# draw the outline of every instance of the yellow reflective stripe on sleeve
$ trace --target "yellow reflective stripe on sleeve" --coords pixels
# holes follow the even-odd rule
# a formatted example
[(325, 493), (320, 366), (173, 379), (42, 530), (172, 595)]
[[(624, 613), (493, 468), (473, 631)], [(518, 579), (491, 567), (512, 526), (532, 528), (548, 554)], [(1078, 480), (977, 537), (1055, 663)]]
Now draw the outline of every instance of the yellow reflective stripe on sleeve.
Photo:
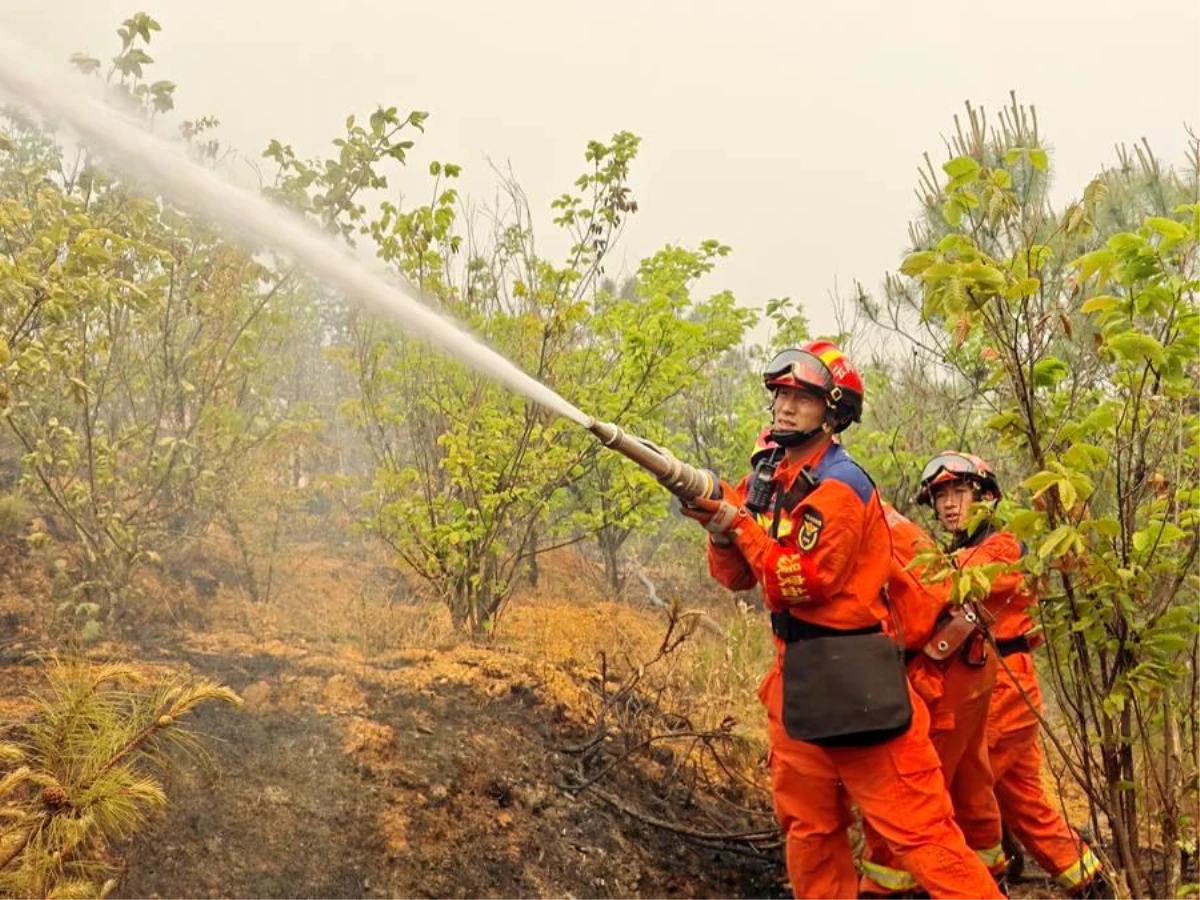
[(1069, 889), (1081, 886), (1092, 878), (1101, 868), (1100, 861), (1089, 848), (1085, 847), (1084, 852), (1080, 860), (1061, 873), (1057, 875), (1055, 879), (1060, 885)]
[(887, 890), (899, 892), (913, 889), (919, 886), (915, 878), (905, 870), (891, 868), (864, 859), (861, 864), (863, 874), (880, 886)]

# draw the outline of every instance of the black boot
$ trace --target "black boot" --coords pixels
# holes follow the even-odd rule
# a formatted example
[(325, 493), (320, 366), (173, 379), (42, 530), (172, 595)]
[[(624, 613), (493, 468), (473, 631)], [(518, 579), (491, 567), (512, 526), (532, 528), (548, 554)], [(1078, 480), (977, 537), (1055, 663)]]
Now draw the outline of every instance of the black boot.
[(1023, 849), (1021, 845), (1005, 824), (1002, 830), (1002, 845), (1006, 858), (1004, 877), (1010, 885), (1019, 880), (1024, 871), (1025, 861)]
[(1090, 880), (1071, 893), (1072, 897), (1082, 900), (1112, 900), (1115, 896), (1115, 891), (1104, 870), (1102, 869), (1094, 874)]

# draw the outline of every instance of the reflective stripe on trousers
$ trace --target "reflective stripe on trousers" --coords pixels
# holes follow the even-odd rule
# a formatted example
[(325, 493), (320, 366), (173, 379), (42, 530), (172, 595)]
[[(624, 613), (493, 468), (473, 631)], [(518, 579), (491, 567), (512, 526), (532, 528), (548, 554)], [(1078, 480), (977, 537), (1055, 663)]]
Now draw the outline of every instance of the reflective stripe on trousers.
[(905, 870), (893, 868), (863, 859), (861, 863), (862, 873), (885, 890), (899, 893), (905, 891), (914, 889), (919, 886), (915, 878)]
[(1007, 862), (1002, 844), (998, 844), (993, 847), (984, 849), (976, 849), (976, 853), (985, 866), (987, 866), (993, 875), (1003, 872)]
[[(862, 873), (879, 887), (885, 890), (898, 893), (918, 888), (919, 884), (913, 876), (905, 870), (886, 866), (864, 858), (861, 862)], [(1006, 859), (1002, 846), (998, 845), (991, 848), (975, 850), (981, 862), (995, 875), (1002, 873), (1005, 867)]]
[(1089, 847), (1085, 847), (1084, 851), (1079, 861), (1054, 878), (1064, 888), (1072, 889), (1081, 886), (1092, 879), (1101, 867), (1101, 863)]

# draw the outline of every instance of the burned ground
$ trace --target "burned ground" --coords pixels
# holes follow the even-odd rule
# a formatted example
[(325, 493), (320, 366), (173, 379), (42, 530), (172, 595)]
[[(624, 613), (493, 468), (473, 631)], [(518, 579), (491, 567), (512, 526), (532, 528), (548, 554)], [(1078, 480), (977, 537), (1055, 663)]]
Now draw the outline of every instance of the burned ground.
[[(115, 850), (126, 862), (115, 897), (263, 897), (768, 897), (789, 895), (769, 806), (761, 716), (752, 689), (764, 661), (753, 652), (770, 645), (752, 610), (724, 620), (726, 639), (699, 632), (670, 657), (656, 657), (665, 626), (662, 611), (588, 595), (569, 565), (541, 591), (515, 602), (495, 640), (476, 644), (452, 633), (434, 605), (396, 595), (374, 560), (332, 558), (307, 551), (271, 604), (252, 604), (226, 583), (212, 597), (200, 598), (193, 585), (157, 584), (161, 614), (126, 629), (125, 639), (82, 648), (92, 658), (123, 659), (214, 679), (237, 690), (244, 705), (201, 707), (189, 721), (206, 748), (201, 756), (176, 756), (161, 773), (170, 803), (165, 814)], [(38, 665), (30, 652), (45, 630), (37, 597), (50, 587), (44, 572), (21, 568), (0, 592), (0, 607), (13, 621), (0, 675), (0, 711), (15, 723), (33, 710), (24, 697), (38, 686)], [(722, 765), (697, 760), (697, 741), (646, 740), (666, 732), (706, 731), (721, 717)], [(1012, 892), (1017, 898), (1057, 895), (1037, 871)], [(755, 842), (699, 840), (686, 833), (758, 833)]]
[[(129, 896), (367, 897), (654, 896), (783, 896), (778, 859), (703, 848), (617, 811), (587, 791), (577, 794), (562, 787), (567, 761), (554, 747), (577, 740), (582, 732), (559, 705), (551, 705), (514, 655), (480, 647), (457, 650), (457, 668), (474, 679), (433, 672), (425, 655), (364, 668), (361, 680), (332, 660), (298, 658), (293, 666), (280, 666), (279, 657), (183, 652), (178, 660), (237, 689), (247, 701), (242, 710), (205, 709), (194, 723), (208, 738), (209, 758), (189, 760), (171, 772), (166, 783), (172, 806), (164, 821), (132, 841), (126, 852), (130, 870), (121, 892)], [(654, 801), (653, 786), (633, 766), (612, 786), (635, 808)]]

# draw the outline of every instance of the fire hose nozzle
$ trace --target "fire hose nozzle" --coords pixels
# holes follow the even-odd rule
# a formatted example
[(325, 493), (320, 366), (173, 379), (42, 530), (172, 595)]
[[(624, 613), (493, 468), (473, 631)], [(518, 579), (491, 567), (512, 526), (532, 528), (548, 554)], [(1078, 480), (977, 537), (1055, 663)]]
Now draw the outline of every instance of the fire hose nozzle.
[(667, 450), (643, 439), (631, 436), (618, 426), (592, 419), (587, 427), (606, 446), (624, 455), (651, 473), (669, 491), (685, 502), (704, 497), (719, 500), (721, 489), (718, 480), (712, 472), (691, 466), (677, 459)]

